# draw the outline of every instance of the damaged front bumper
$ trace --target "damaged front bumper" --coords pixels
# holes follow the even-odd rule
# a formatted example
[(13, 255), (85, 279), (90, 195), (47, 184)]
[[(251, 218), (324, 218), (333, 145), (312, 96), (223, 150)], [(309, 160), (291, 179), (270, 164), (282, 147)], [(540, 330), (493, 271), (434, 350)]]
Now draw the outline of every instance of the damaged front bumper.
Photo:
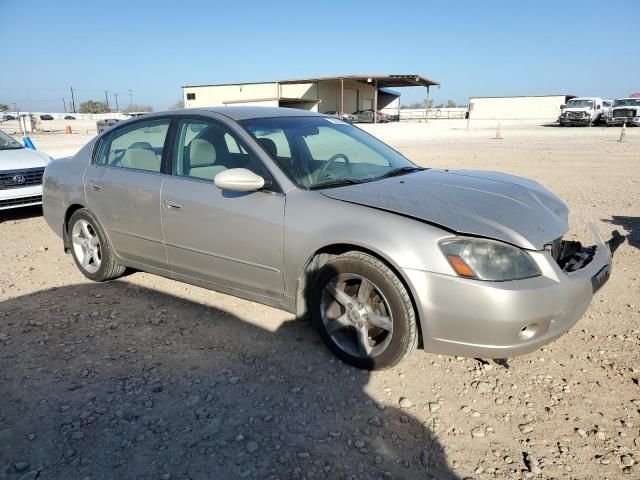
[(560, 263), (549, 251), (529, 252), (542, 271), (540, 276), (522, 280), (502, 282), (488, 282), (435, 273), (411, 270), (405, 271), (417, 293), (418, 306), (425, 350), (436, 353), (485, 358), (506, 358), (524, 354), (535, 350), (564, 334), (580, 319), (587, 309), (595, 292), (609, 279), (612, 253), (595, 226), (589, 225), (596, 244), (591, 247), (581, 247), (570, 253), (572, 246)]
[(558, 121), (561, 125), (566, 126), (585, 126), (591, 124), (592, 120), (590, 116), (581, 116), (571, 117), (561, 116)]

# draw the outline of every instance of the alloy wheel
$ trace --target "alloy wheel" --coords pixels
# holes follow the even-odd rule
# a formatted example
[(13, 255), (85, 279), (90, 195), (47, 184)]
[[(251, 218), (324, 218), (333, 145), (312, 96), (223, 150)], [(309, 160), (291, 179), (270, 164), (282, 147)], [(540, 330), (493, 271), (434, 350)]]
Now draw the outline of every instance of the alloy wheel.
[(90, 273), (96, 273), (100, 268), (102, 261), (102, 255), (100, 241), (96, 231), (89, 222), (83, 219), (79, 219), (73, 226), (71, 235), (74, 254), (83, 269)]
[(325, 286), (322, 293), (321, 306), (321, 316), (324, 327), (334, 343), (346, 353), (355, 357), (364, 358), (376, 357), (386, 350), (391, 340), (393, 331), (393, 320), (391, 310), (388, 302), (378, 287), (369, 280), (357, 274), (340, 274), (331, 279)]

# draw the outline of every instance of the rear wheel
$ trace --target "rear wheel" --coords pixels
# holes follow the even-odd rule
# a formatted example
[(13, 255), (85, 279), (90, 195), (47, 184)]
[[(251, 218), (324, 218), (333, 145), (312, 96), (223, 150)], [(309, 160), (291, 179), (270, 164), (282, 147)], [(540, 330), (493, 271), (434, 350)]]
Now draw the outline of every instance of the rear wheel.
[(125, 268), (117, 263), (110, 244), (99, 223), (92, 213), (86, 209), (79, 209), (72, 215), (68, 225), (68, 232), (71, 243), (71, 252), (78, 269), (88, 278), (94, 281), (105, 281), (117, 278), (124, 274)]
[(311, 305), (313, 321), (323, 340), (332, 351), (344, 362), (359, 368), (374, 370), (389, 368), (397, 364), (415, 350), (419, 341), (415, 315), (411, 300), (403, 284), (388, 266), (374, 257), (364, 253), (353, 251), (334, 257), (323, 266), (314, 281), (311, 296)]

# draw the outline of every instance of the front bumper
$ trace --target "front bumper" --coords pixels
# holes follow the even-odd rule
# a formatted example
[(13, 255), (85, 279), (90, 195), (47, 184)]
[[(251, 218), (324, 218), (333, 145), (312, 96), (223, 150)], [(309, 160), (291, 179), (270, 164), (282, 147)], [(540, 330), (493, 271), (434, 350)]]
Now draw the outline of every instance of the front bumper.
[(622, 125), (625, 123), (628, 125), (640, 126), (640, 117), (608, 117), (606, 121), (607, 126)]
[(13, 188), (0, 190), (0, 210), (3, 210), (41, 204), (42, 202), (42, 185), (34, 185), (32, 186), (17, 188)]
[(595, 290), (607, 281), (611, 266), (611, 251), (595, 227), (591, 226), (596, 248), (595, 253), (584, 267), (570, 273), (564, 272), (548, 252), (532, 252), (532, 256), (542, 270), (542, 275), (531, 279), (503, 282), (485, 282), (448, 275), (412, 270), (405, 270), (413, 287), (420, 316), (423, 340), (425, 350), (435, 353), (484, 358), (507, 358), (531, 352), (563, 335), (580, 319), (589, 306)]
[(592, 122), (591, 117), (587, 116), (585, 117), (559, 117), (559, 124), (569, 126), (573, 125), (579, 125), (583, 126), (588, 125)]

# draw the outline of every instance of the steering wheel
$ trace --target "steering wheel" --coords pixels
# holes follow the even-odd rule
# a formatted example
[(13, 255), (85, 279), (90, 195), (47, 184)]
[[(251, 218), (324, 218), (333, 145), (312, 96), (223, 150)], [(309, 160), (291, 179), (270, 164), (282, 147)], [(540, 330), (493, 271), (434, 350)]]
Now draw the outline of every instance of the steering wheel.
[(343, 158), (346, 164), (347, 170), (351, 174), (351, 167), (349, 158), (345, 154), (341, 153), (337, 153), (330, 158), (320, 170), (315, 180), (318, 181), (324, 177), (329, 169), (335, 162), (338, 158)]

